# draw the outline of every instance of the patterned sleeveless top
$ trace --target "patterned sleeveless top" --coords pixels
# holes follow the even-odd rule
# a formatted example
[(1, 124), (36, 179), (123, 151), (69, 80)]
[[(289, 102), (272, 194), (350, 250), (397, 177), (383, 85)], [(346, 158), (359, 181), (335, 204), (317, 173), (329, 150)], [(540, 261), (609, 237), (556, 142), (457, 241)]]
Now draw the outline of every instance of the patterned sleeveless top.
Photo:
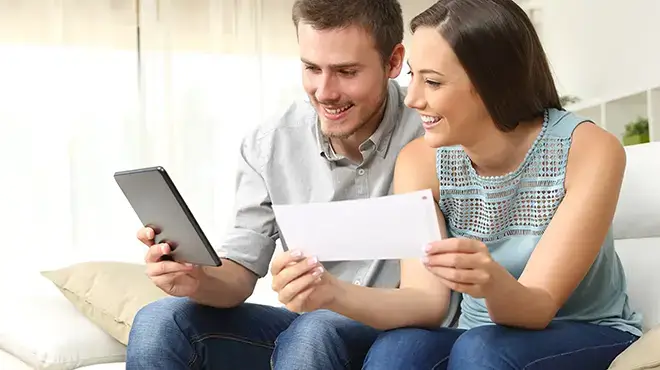
[[(542, 129), (520, 166), (514, 171), (501, 176), (485, 177), (477, 174), (469, 158), (460, 146), (439, 148), (436, 153), (436, 169), (440, 184), (440, 195), (439, 206), (446, 220), (449, 236), (479, 239), (486, 244), (494, 260), (506, 268), (514, 277), (519, 278), (529, 258), (550, 222), (565, 194), (564, 183), (568, 153), (574, 128), (586, 120), (564, 110), (546, 110)], [(610, 326), (641, 336), (641, 315), (633, 312), (629, 306), (624, 271), (614, 247), (611, 230), (598, 256), (587, 275), (556, 316), (555, 320), (575, 320)], [(484, 300), (463, 294), (458, 327), (466, 329), (491, 323)]]

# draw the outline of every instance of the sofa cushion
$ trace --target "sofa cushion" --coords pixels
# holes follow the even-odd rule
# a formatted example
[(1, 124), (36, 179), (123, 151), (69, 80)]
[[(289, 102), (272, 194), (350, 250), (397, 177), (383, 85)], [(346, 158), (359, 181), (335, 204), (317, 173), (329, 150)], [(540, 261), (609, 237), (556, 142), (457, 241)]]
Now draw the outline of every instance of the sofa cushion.
[[(7, 284), (8, 288), (3, 293), (3, 303), (0, 307), (0, 369), (20, 369), (19, 362), (25, 363), (25, 368), (56, 370), (74, 369), (83, 366), (101, 363), (124, 361), (126, 350), (124, 346), (87, 319), (66, 299), (59, 292), (50, 282), (37, 274), (24, 276), (11, 276), (16, 281), (21, 281), (13, 286), (19, 289), (12, 289), (11, 284)], [(9, 354), (17, 360), (12, 362), (9, 358)]]
[(646, 333), (613, 361), (608, 370), (637, 370), (660, 369), (660, 326), (657, 326)]
[(629, 296), (631, 308), (643, 315), (643, 329), (646, 331), (653, 327), (660, 325), (660, 289), (650, 288), (660, 286), (660, 273), (657, 272), (658, 262), (660, 259), (660, 238), (646, 238), (642, 239), (627, 239), (615, 241), (615, 247), (625, 271), (627, 283), (627, 291)]
[(124, 345), (128, 344), (128, 339), (133, 319), (138, 310), (149, 303), (166, 296), (166, 294), (154, 285), (145, 274), (145, 265), (105, 261), (103, 262), (89, 262), (81, 263), (53, 271), (43, 271), (42, 275), (51, 280), (71, 303), (91, 321)]
[(615, 239), (647, 238), (660, 237), (660, 195), (657, 185), (660, 181), (660, 142), (654, 142), (645, 144), (626, 146), (627, 161), (626, 168), (619, 199), (613, 222), (613, 230)]

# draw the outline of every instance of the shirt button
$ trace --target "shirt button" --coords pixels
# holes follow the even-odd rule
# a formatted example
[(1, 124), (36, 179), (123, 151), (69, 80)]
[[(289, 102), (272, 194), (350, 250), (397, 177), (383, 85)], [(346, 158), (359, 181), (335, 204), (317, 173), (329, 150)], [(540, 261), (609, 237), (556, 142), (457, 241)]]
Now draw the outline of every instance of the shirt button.
[(365, 174), (365, 170), (361, 168), (359, 170), (358, 168), (358, 173), (359, 175), (363, 175)]

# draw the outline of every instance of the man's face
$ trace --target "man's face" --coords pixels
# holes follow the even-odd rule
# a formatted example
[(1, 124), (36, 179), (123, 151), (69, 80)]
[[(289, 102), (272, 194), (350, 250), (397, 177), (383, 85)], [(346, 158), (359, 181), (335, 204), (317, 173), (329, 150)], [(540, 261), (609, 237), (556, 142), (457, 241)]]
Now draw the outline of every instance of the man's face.
[(298, 28), (299, 45), (303, 71), (303, 86), (319, 116), (323, 133), (330, 138), (347, 138), (359, 131), (365, 124), (371, 123), (380, 111), (387, 89), (387, 82), (392, 72), (384, 64), (371, 35), (361, 28), (353, 26), (340, 29), (316, 30), (311, 25), (301, 22)]

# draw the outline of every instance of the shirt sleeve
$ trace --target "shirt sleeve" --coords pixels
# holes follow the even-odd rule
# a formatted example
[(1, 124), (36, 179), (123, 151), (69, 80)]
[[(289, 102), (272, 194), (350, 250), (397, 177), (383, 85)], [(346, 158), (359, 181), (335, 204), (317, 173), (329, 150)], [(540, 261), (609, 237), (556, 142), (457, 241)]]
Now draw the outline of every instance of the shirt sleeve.
[(224, 257), (237, 263), (250, 270), (260, 277), (266, 276), (275, 249), (278, 232), (267, 186), (261, 174), (261, 155), (258, 150), (257, 141), (254, 136), (249, 136), (241, 143), (238, 167), (236, 178), (235, 207), (235, 219), (233, 225), (227, 233), (222, 246)]

